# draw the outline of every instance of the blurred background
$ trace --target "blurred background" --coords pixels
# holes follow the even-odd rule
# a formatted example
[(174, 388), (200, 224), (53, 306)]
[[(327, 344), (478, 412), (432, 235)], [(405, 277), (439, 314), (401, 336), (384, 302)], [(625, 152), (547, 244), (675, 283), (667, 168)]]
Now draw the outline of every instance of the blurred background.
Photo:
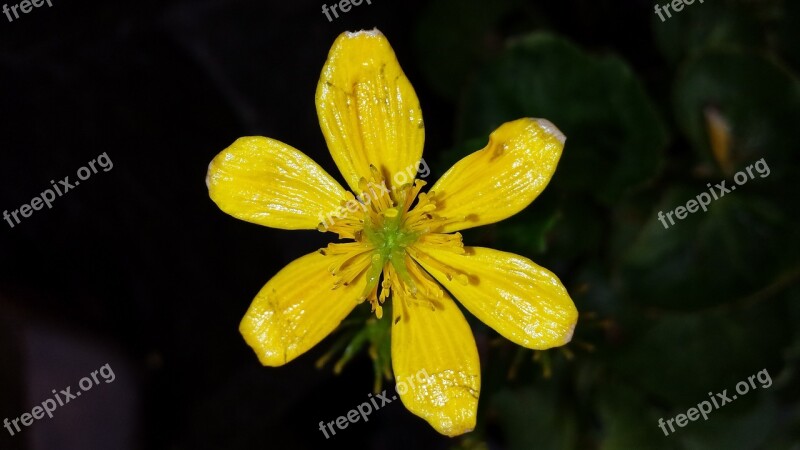
[[(0, 221), (0, 417), (15, 419), (108, 363), (116, 375), (14, 435), (0, 428), (0, 449), (318, 449), (328, 445), (375, 449), (684, 449), (800, 449), (800, 332), (799, 184), (800, 62), (799, 2), (786, 0), (697, 1), (661, 22), (651, 1), (371, 0), (330, 21), (322, 14), (322, 1), (163, 1), (80, 3), (53, 0), (12, 21), (0, 14), (0, 209), (12, 211), (105, 152), (113, 164), (14, 226)], [(327, 439), (317, 428), (365, 402), (373, 387), (373, 364), (366, 352), (358, 352), (337, 376), (331, 372), (338, 353), (320, 370), (315, 364), (347, 331), (330, 337), (307, 354), (282, 368), (263, 368), (238, 333), (238, 323), (260, 287), (286, 263), (329, 242), (323, 233), (273, 230), (239, 221), (221, 212), (208, 197), (204, 179), (209, 160), (241, 135), (266, 135), (301, 149), (341, 181), (315, 119), (314, 92), (328, 49), (339, 32), (377, 27), (388, 37), (421, 102), (426, 123), (425, 158), (437, 179), (454, 161), (484, 146), (491, 131), (503, 122), (525, 116), (549, 118), (569, 137), (561, 162), (549, 187), (530, 207), (510, 220), (464, 233), (466, 243), (521, 253), (559, 275), (582, 313), (572, 342), (565, 347), (540, 353), (518, 348), (467, 314), (479, 345), (483, 378), (477, 430), (460, 438), (444, 438), (396, 402)], [(657, 424), (686, 410), (766, 368), (772, 381), (666, 437)], [(771, 170), (667, 229), (656, 218), (720, 183), (762, 158)]]

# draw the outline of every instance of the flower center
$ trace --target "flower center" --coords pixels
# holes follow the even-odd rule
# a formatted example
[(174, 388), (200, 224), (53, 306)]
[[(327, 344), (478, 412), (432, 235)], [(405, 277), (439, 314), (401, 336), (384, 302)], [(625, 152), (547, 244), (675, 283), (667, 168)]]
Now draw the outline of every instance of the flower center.
[[(426, 183), (422, 179), (389, 190), (384, 179), (376, 168), (371, 167), (372, 175), (370, 181), (362, 178), (359, 184), (361, 193), (357, 198), (350, 193), (337, 214), (328, 222), (319, 224), (318, 230), (337, 232), (340, 238), (353, 239), (354, 242), (329, 244), (321, 253), (336, 258), (329, 269), (336, 279), (334, 289), (341, 285), (347, 286), (364, 273), (367, 283), (359, 301), (369, 300), (378, 318), (382, 317), (382, 304), (394, 288), (396, 295), (401, 288), (403, 296), (417, 299), (417, 293), (422, 293), (420, 301), (439, 298), (443, 293), (438, 284), (420, 267), (415, 258), (425, 257), (416, 248), (417, 243), (448, 247), (457, 252), (464, 253), (460, 233), (444, 234), (438, 232), (449, 220), (436, 214), (435, 193), (419, 193)], [(378, 297), (378, 286), (382, 275), (381, 291)]]

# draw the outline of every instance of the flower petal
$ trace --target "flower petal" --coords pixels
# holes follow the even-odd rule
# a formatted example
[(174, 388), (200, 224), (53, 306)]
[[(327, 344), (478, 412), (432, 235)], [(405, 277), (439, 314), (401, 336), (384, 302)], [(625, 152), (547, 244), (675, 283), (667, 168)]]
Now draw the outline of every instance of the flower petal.
[(245, 340), (254, 350), (264, 366), (280, 366), (290, 361), (311, 348), (332, 332), (357, 304), (359, 296), (366, 286), (366, 277), (362, 274), (353, 283), (333, 289), (335, 278), (329, 271), (329, 267), (338, 261), (335, 257), (323, 255), (318, 251), (297, 259), (278, 272), (258, 293), (241, 322), (239, 329)]
[(475, 426), (480, 385), (480, 363), (475, 342), (468, 324), (454, 301), (445, 292), (443, 297), (433, 300), (412, 299), (409, 295), (393, 289), (392, 309), (393, 321), (391, 341), (393, 369), (397, 383), (397, 392), (408, 410), (425, 420), (440, 433), (449, 436), (456, 436), (473, 430)]
[(436, 192), (437, 213), (451, 220), (440, 232), (451, 232), (496, 222), (516, 214), (527, 206), (543, 191), (556, 169), (566, 138), (552, 123), (543, 119), (522, 118), (502, 125), (490, 135), (489, 142), (486, 147), (463, 158), (448, 170), (430, 190)]
[(345, 190), (315, 162), (298, 150), (281, 142), (263, 137), (241, 137), (215, 157), (210, 164), (206, 180), (211, 199), (225, 212), (239, 219), (273, 228), (290, 229), (315, 229), (326, 214), (337, 211), (345, 197)]
[(462, 255), (427, 246), (418, 248), (413, 257), (461, 302), (473, 315), (511, 341), (530, 349), (546, 349), (566, 344), (570, 341), (578, 318), (578, 312), (566, 289), (555, 275), (546, 269), (521, 256), (492, 249), (477, 247), (464, 247), (466, 253)]
[(333, 158), (353, 192), (360, 193), (359, 178), (370, 179), (370, 163), (378, 168), (384, 177), (395, 185), (402, 183), (403, 172), (409, 181), (413, 180), (422, 152), (424, 140), (424, 127), (420, 105), (413, 88), (403, 72), (388, 41), (382, 33), (376, 29), (371, 31), (347, 32), (341, 34), (334, 43), (322, 71), (316, 94), (316, 103), (319, 122)]

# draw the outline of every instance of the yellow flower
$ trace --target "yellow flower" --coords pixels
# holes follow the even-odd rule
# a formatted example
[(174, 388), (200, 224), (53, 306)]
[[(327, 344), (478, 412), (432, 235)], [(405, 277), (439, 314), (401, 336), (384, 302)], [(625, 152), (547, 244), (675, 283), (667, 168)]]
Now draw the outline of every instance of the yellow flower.
[(239, 329), (264, 366), (280, 366), (298, 357), (331, 333), (358, 303), (368, 300), (379, 319), (391, 292), (391, 356), (395, 380), (407, 380), (424, 370), (428, 377), (399, 393), (404, 405), (444, 435), (455, 436), (474, 429), (480, 386), (480, 368), (477, 347), (467, 322), (450, 295), (458, 299), (467, 310), (508, 339), (530, 349), (548, 349), (570, 341), (579, 314), (563, 285), (555, 275), (524, 257), (487, 248), (464, 247), (459, 230), (494, 223), (516, 214), (532, 202), (547, 185), (558, 163), (566, 137), (547, 120), (526, 118), (503, 124), (490, 135), (488, 145), (457, 162), (427, 193), (422, 193), (423, 180), (404, 183), (398, 174), (416, 173), (423, 152), (424, 128), (420, 104), (388, 41), (378, 30), (341, 34), (334, 43), (322, 71), (315, 95), (320, 126), (334, 160), (350, 188), (349, 192), (306, 155), (284, 143), (264, 137), (242, 137), (212, 160), (206, 179), (211, 199), (225, 212), (237, 218), (273, 228), (330, 231), (350, 242), (336, 243), (295, 260), (271, 278), (255, 297)]

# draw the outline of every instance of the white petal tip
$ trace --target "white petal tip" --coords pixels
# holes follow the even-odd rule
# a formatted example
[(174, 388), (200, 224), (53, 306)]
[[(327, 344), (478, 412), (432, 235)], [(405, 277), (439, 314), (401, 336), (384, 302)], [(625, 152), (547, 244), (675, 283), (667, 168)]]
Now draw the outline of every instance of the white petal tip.
[(376, 28), (371, 29), (373, 30), (363, 30), (352, 32), (345, 32), (348, 38), (353, 38), (357, 37), (361, 35), (365, 35), (375, 37), (384, 35)]
[(558, 139), (561, 144), (564, 144), (566, 140), (566, 137), (553, 123), (546, 119), (537, 118), (533, 120), (549, 134), (553, 136)]
[(570, 342), (573, 336), (574, 332), (577, 322), (576, 322), (572, 324), (565, 336), (562, 344), (560, 345), (564, 345)]
[(211, 169), (213, 162), (213, 160), (210, 164), (209, 162), (208, 170), (206, 174), (205, 181), (205, 183), (207, 187), (207, 189), (210, 189), (211, 188), (210, 177), (211, 173)]

